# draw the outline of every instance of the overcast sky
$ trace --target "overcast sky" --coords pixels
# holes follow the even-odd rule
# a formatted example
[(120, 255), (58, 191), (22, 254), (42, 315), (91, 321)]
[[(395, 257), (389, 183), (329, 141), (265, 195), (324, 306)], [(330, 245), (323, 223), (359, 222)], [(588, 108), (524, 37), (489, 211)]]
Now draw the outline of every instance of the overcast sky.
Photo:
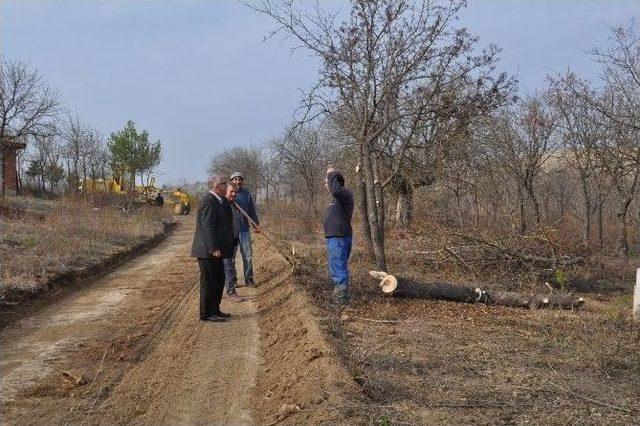
[[(291, 54), (287, 46), (277, 41), (262, 41), (273, 25), (266, 17), (254, 13), (234, 0), (116, 1), (0, 0), (0, 52), (7, 58), (27, 61), (44, 75), (52, 86), (61, 92), (65, 106), (106, 135), (122, 127), (130, 119), (162, 142), (165, 156), (160, 168), (160, 182), (203, 179), (209, 158), (217, 151), (227, 146), (257, 144), (277, 135), (291, 119), (299, 98), (299, 89), (309, 87), (316, 78), (316, 62), (302, 51)], [(461, 21), (480, 37), (482, 43), (494, 42), (503, 48), (501, 65), (503, 69), (518, 76), (522, 90), (534, 90), (543, 86), (546, 73), (569, 66), (594, 79), (598, 70), (584, 52), (592, 46), (606, 44), (610, 26), (640, 20), (640, 1), (470, 0)], [(331, 6), (345, 7), (340, 1), (332, 0)]]

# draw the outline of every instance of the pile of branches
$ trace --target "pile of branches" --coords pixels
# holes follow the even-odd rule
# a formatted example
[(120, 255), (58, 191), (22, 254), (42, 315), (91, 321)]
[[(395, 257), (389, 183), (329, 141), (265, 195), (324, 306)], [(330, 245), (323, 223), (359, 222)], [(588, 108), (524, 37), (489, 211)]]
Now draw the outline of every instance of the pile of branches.
[(523, 235), (494, 238), (444, 229), (440, 229), (435, 233), (430, 235), (430, 241), (440, 247), (433, 250), (414, 250), (410, 252), (419, 256), (420, 260), (426, 263), (439, 264), (445, 262), (454, 262), (474, 273), (479, 269), (493, 266), (518, 268), (540, 272), (552, 272), (557, 269), (585, 263), (587, 259), (586, 252), (575, 247), (570, 243), (560, 240), (554, 232), (544, 229), (535, 235)]

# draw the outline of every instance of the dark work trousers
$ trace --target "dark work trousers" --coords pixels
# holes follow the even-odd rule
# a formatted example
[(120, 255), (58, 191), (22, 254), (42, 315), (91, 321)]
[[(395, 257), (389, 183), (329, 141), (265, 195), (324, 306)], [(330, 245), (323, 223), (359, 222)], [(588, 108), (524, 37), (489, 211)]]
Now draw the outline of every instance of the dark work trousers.
[(225, 282), (225, 275), (223, 262), (223, 258), (198, 258), (200, 270), (200, 318), (204, 318), (218, 313), (219, 309)]

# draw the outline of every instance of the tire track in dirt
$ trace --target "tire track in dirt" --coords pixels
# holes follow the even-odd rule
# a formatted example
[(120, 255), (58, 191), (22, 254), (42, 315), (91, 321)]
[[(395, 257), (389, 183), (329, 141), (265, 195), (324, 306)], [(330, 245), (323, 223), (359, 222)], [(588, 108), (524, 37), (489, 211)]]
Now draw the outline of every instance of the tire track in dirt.
[[(174, 235), (155, 249), (135, 259), (76, 293), (45, 308), (1, 331), (0, 399), (3, 422), (14, 424), (71, 423), (103, 424), (124, 423), (197, 424), (253, 424), (248, 398), (255, 383), (260, 356), (258, 350), (259, 330), (253, 301), (238, 303), (223, 301), (223, 309), (234, 315), (231, 321), (222, 324), (198, 322), (197, 265), (188, 255), (193, 229), (193, 218), (184, 218)], [(90, 381), (85, 386), (70, 386), (61, 380), (63, 371), (77, 371)], [(244, 288), (240, 293), (253, 298), (253, 290)]]
[(103, 414), (97, 423), (108, 424), (128, 422), (150, 424), (248, 424), (253, 422), (249, 409), (249, 397), (255, 381), (259, 360), (258, 347), (259, 331), (252, 302), (226, 303), (226, 310), (234, 315), (233, 320), (221, 324), (196, 322), (198, 301), (193, 291), (173, 316), (170, 327), (166, 327), (156, 335), (157, 346), (124, 375), (109, 397), (99, 405), (108, 412)]

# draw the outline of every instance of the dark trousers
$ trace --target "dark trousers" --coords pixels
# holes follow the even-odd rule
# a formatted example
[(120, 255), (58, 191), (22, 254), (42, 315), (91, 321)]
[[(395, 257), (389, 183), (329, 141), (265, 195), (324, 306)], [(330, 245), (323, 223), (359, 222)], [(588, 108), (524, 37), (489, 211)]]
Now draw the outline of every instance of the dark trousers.
[(222, 296), (225, 280), (225, 275), (223, 262), (222, 258), (198, 258), (200, 270), (200, 317), (204, 318), (218, 313)]

